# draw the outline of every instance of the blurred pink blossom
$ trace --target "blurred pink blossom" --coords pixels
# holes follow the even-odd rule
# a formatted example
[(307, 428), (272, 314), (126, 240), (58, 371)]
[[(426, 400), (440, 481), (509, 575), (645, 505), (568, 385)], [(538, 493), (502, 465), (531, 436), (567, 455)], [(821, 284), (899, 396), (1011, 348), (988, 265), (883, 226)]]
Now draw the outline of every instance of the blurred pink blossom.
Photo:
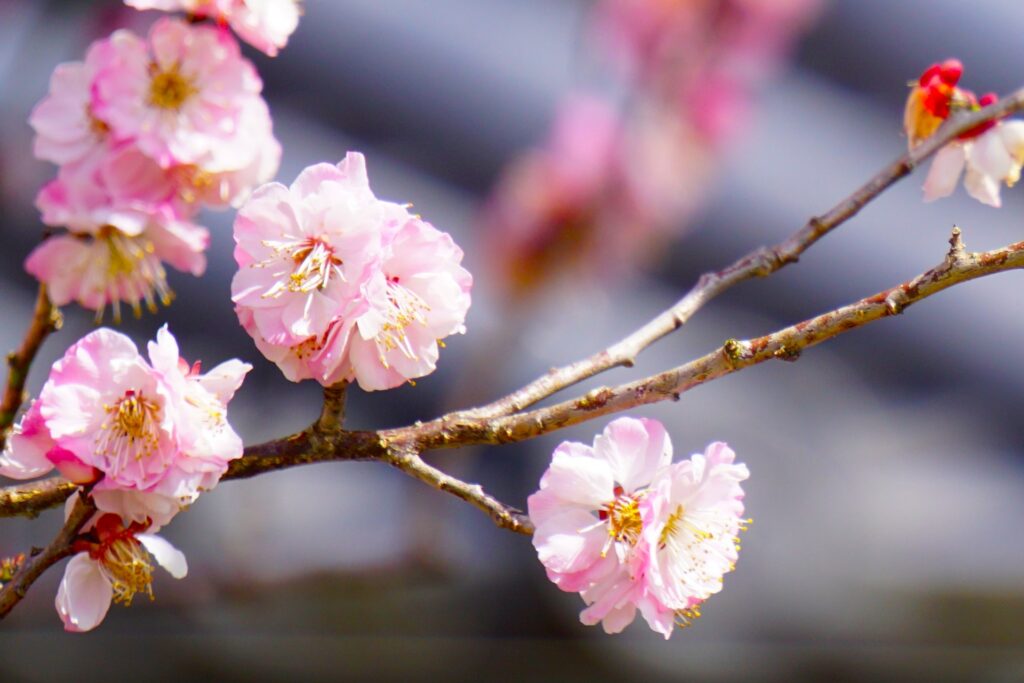
[(231, 160), (234, 168), (244, 167), (253, 157), (252, 142), (240, 134), (240, 120), (249, 100), (259, 98), (262, 83), (252, 64), (241, 56), (238, 44), (230, 35), (211, 26), (191, 25), (177, 19), (165, 18), (154, 23), (146, 41), (125, 30), (116, 31), (109, 39), (110, 48), (98, 70), (94, 86), (94, 113), (108, 124), (116, 138), (132, 138), (141, 150), (165, 168), (178, 164), (197, 164), (210, 154)]
[(286, 45), (289, 37), (297, 27), (300, 15), (299, 0), (125, 0), (126, 4), (140, 10), (153, 9), (167, 11), (184, 11), (195, 17), (209, 17), (229, 25), (242, 39), (270, 56), (276, 56), (279, 49)]

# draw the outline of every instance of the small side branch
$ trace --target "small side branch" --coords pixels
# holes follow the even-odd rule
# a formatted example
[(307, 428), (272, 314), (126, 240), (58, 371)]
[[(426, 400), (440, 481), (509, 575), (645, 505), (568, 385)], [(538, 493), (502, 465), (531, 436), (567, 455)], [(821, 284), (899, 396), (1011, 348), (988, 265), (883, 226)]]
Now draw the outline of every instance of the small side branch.
[(329, 387), (323, 387), (324, 402), (320, 416), (316, 424), (317, 430), (324, 434), (333, 434), (339, 432), (342, 428), (344, 418), (346, 393), (348, 382), (342, 381)]
[(72, 544), (96, 509), (90, 499), (83, 495), (78, 499), (60, 532), (46, 548), (28, 558), (21, 566), (13, 578), (0, 589), (0, 619), (4, 618), (23, 598), (32, 584), (50, 567), (62, 559), (72, 554)]
[(498, 527), (522, 534), (532, 535), (534, 528), (528, 517), (520, 511), (508, 506), (486, 493), (479, 484), (470, 484), (447, 474), (423, 461), (417, 453), (409, 451), (390, 451), (383, 459), (388, 463), (434, 488), (451, 494), (475, 506), (486, 513)]
[(62, 321), (59, 310), (50, 302), (44, 285), (40, 285), (32, 317), (22, 342), (18, 349), (7, 355), (8, 376), (0, 405), (0, 451), (4, 447), (8, 433), (24, 400), (24, 389), (30, 367), (41, 345), (50, 333), (60, 328)]

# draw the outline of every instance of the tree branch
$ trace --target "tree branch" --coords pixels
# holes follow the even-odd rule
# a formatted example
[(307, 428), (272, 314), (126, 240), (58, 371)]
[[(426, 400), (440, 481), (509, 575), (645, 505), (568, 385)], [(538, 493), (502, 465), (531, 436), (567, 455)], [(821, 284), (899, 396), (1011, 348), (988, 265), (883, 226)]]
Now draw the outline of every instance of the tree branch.
[(963, 112), (951, 118), (931, 137), (887, 166), (857, 190), (822, 215), (813, 217), (798, 231), (782, 242), (770, 247), (762, 247), (747, 254), (722, 270), (705, 272), (693, 287), (674, 305), (628, 336), (608, 348), (580, 361), (552, 370), (511, 394), (484, 406), (462, 412), (458, 417), (471, 419), (503, 416), (518, 412), (568, 387), (615, 367), (631, 367), (640, 352), (658, 340), (683, 326), (703, 306), (732, 287), (749, 279), (766, 277), (797, 260), (810, 246), (854, 216), (866, 205), (949, 142), (982, 122), (1003, 117), (1024, 108), (1024, 88), (997, 103), (976, 112)]
[(6, 384), (0, 404), (0, 451), (4, 447), (8, 433), (24, 400), (24, 388), (30, 366), (46, 337), (61, 326), (62, 322), (59, 310), (51, 303), (47, 295), (45, 285), (40, 284), (39, 288), (35, 308), (21, 345), (7, 356), (8, 374)]
[(22, 599), (31, 585), (41, 576), (44, 571), (62, 559), (72, 554), (72, 544), (79, 533), (96, 509), (89, 497), (82, 495), (77, 501), (60, 532), (46, 548), (27, 559), (20, 567), (13, 578), (0, 589), (0, 619), (4, 618)]
[[(988, 252), (967, 253), (961, 241), (959, 229), (954, 229), (950, 250), (942, 263), (915, 278), (867, 298), (775, 332), (749, 340), (727, 340), (721, 347), (691, 362), (635, 382), (596, 389), (575, 399), (532, 411), (494, 418), (466, 418), (467, 411), (449, 414), (431, 422), (381, 431), (340, 431), (330, 440), (315, 437), (316, 425), (291, 436), (246, 448), (244, 457), (231, 462), (223, 480), (243, 478), (304, 464), (349, 460), (378, 460), (386, 462), (435, 487), (457, 496), (487, 512), (502, 527), (528, 534), (530, 528), (518, 512), (487, 495), (479, 486), (462, 482), (424, 463), (418, 455), (426, 450), (523, 441), (598, 417), (665, 400), (675, 400), (690, 389), (736, 371), (771, 360), (796, 361), (803, 350), (851, 330), (902, 312), (910, 305), (958, 283), (1009, 270), (1024, 268), (1024, 241)], [(0, 490), (0, 515), (31, 514), (60, 503), (75, 487), (57, 477), (25, 486)]]
[(526, 535), (532, 535), (534, 528), (528, 517), (520, 511), (504, 504), (486, 493), (479, 484), (470, 484), (447, 474), (423, 461), (419, 455), (412, 451), (389, 449), (381, 459), (432, 487), (451, 494), (475, 506), (486, 513), (497, 526)]

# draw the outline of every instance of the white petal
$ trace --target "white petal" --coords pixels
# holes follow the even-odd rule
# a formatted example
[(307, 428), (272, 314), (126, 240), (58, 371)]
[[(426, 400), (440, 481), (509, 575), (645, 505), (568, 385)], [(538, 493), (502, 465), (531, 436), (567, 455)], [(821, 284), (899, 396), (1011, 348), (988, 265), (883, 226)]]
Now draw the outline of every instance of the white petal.
[(982, 173), (972, 167), (968, 167), (964, 183), (965, 188), (970, 196), (984, 204), (997, 208), (1001, 206), (1000, 189), (1000, 179), (989, 176)]
[(968, 169), (976, 169), (980, 173), (993, 179), (997, 185), (1011, 174), (1014, 165), (1013, 160), (1003, 140), (999, 127), (994, 127), (977, 138), (966, 150)]
[(1024, 120), (1011, 120), (1003, 123), (998, 127), (1004, 146), (1017, 163), (1024, 162)]
[(649, 484), (657, 471), (671, 461), (671, 444), (662, 424), (654, 420), (627, 418), (618, 418), (607, 425), (602, 434), (595, 439), (594, 451), (597, 457), (605, 459), (610, 465), (615, 479), (628, 492), (635, 491)]
[(955, 143), (944, 146), (934, 157), (923, 187), (925, 201), (930, 201), (951, 195), (958, 182), (965, 163), (965, 152), (962, 145)]
[(161, 566), (176, 579), (184, 578), (187, 574), (188, 569), (185, 555), (162, 537), (151, 534), (138, 534), (136, 537)]
[(101, 623), (109, 608), (113, 594), (111, 584), (101, 572), (97, 563), (88, 557), (88, 553), (80, 553), (71, 559), (67, 566), (56, 597), (55, 605), (67, 631), (80, 632), (91, 630)]

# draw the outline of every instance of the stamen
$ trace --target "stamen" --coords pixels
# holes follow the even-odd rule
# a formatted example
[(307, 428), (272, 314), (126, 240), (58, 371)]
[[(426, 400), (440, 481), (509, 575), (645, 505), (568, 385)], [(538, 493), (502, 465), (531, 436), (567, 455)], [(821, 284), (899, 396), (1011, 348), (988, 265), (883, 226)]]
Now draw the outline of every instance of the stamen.
[[(267, 240), (262, 243), (271, 249), (279, 256), (283, 256), (294, 264), (292, 271), (275, 273), (278, 281), (262, 296), (266, 298), (277, 298), (284, 292), (305, 293), (326, 289), (334, 275), (344, 280), (342, 260), (335, 255), (332, 248), (317, 238), (306, 238), (302, 240), (285, 242)], [(277, 257), (258, 263), (255, 267), (266, 267), (278, 262)]]
[[(121, 300), (126, 301), (131, 305), (134, 315), (140, 317), (143, 302), (150, 313), (156, 313), (159, 303), (168, 306), (175, 296), (167, 284), (165, 269), (157, 256), (152, 243), (140, 236), (129, 237), (110, 225), (100, 229), (97, 239), (103, 251), (102, 257), (107, 261), (103, 280), (105, 300), (111, 307), (113, 320), (118, 324), (121, 320)], [(105, 306), (97, 309), (96, 322), (102, 322)]]
[(159, 426), (160, 406), (155, 402), (146, 398), (140, 391), (129, 390), (112, 406), (103, 406), (108, 416), (101, 426), (101, 430), (96, 440), (96, 450), (98, 455), (110, 459), (110, 474), (115, 476), (133, 461), (138, 461), (153, 454), (159, 443)]
[(625, 494), (620, 486), (615, 488), (616, 498), (606, 504), (604, 510), (599, 511), (599, 517), (608, 524), (608, 538), (602, 551), (602, 557), (606, 556), (614, 542), (624, 542), (631, 546), (635, 545), (639, 540), (643, 528), (643, 524), (639, 508), (640, 494), (632, 495)]
[(152, 76), (148, 99), (149, 104), (157, 108), (178, 111), (190, 97), (198, 92), (191, 80), (180, 73), (178, 65), (172, 65), (168, 70), (161, 70), (155, 63), (150, 65), (150, 72)]
[(386, 357), (387, 353), (397, 348), (409, 359), (415, 359), (417, 356), (404, 330), (413, 322), (426, 325), (425, 314), (431, 309), (420, 296), (400, 284), (398, 277), (389, 277), (387, 284), (387, 296), (389, 305), (385, 314), (386, 320), (377, 335), (376, 340), (380, 361), (385, 368), (389, 367)]

